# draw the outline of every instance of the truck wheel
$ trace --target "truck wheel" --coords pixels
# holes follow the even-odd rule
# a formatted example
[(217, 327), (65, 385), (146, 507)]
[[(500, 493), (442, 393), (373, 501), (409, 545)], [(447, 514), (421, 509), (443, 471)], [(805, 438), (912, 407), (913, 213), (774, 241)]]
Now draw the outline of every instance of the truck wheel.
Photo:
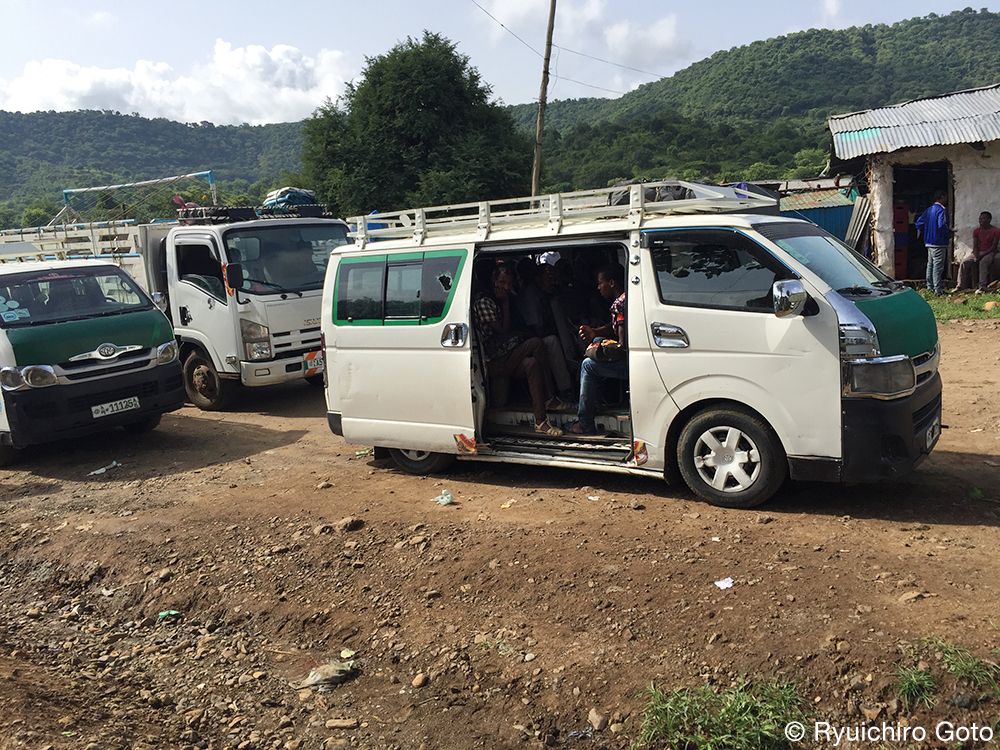
[(455, 457), (451, 455), (424, 451), (394, 449), (389, 449), (390, 456), (399, 468), (408, 473), (420, 475), (434, 474), (442, 472), (449, 468), (455, 461)]
[(123, 425), (124, 431), (131, 435), (140, 435), (154, 430), (160, 423), (161, 419), (161, 415), (157, 415), (148, 417), (139, 421), (134, 422)]
[(323, 387), (325, 384), (324, 375), (322, 373), (306, 377), (305, 380), (311, 385), (318, 387)]
[(778, 439), (768, 424), (758, 417), (745, 411), (731, 408), (708, 409), (697, 414), (684, 426), (678, 441), (677, 464), (688, 487), (696, 494), (714, 505), (730, 508), (749, 508), (764, 503), (780, 488), (787, 474), (786, 457)]
[(189, 355), (184, 364), (183, 373), (185, 388), (189, 401), (202, 410), (211, 411), (217, 411), (225, 409), (232, 399), (236, 384), (231, 381), (221, 378), (208, 357), (200, 351), (196, 350)]
[(20, 452), (12, 446), (6, 445), (0, 445), (0, 468), (12, 465), (17, 461)]

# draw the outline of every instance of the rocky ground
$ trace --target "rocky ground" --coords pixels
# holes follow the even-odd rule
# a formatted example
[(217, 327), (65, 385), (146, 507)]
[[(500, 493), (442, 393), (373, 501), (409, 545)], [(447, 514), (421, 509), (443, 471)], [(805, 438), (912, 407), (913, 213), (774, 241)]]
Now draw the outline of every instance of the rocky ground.
[[(120, 434), (32, 450), (14, 470), (0, 471), (0, 748), (385, 748), (628, 747), (638, 734), (645, 688), (732, 684), (741, 679), (794, 681), (813, 714), (827, 720), (996, 721), (998, 700), (944, 676), (935, 705), (910, 711), (895, 695), (895, 668), (941, 657), (923, 640), (936, 635), (991, 660), (1000, 641), (1000, 580), (996, 552), (1000, 538), (1000, 416), (998, 323), (943, 323), (946, 429), (935, 453), (909, 481), (876, 487), (793, 485), (760, 511), (720, 511), (657, 481), (513, 466), (464, 465), (445, 477), (410, 477), (328, 433), (320, 392), (305, 384), (262, 393), (226, 415), (181, 410), (140, 442)], [(457, 502), (444, 508), (430, 501), (446, 487)], [(728, 576), (734, 587), (722, 591), (713, 583)]]

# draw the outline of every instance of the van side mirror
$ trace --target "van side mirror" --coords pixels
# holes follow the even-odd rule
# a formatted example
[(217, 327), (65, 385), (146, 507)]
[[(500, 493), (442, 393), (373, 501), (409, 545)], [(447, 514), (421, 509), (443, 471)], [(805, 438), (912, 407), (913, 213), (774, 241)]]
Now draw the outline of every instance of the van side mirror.
[(226, 280), (227, 284), (231, 289), (238, 290), (243, 286), (243, 270), (241, 264), (237, 263), (229, 263), (226, 267)]
[(774, 281), (772, 291), (774, 314), (780, 318), (797, 316), (802, 314), (809, 298), (802, 281), (795, 279)]

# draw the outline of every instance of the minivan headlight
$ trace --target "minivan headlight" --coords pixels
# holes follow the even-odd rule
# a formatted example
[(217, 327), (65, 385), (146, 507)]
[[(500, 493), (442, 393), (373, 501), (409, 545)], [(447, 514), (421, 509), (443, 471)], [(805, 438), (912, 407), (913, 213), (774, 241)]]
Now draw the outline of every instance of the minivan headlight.
[(3, 367), (0, 371), (0, 386), (5, 390), (17, 390), (26, 386), (20, 370), (14, 367)]
[(161, 345), (157, 349), (157, 355), (156, 359), (158, 365), (163, 365), (168, 364), (176, 360), (178, 356), (178, 347), (176, 341), (170, 341)]
[(21, 371), (21, 375), (25, 383), (29, 386), (34, 388), (38, 388), (51, 386), (57, 384), (57, 377), (52, 367), (45, 365), (34, 365), (25, 367)]
[(892, 398), (909, 394), (915, 389), (916, 375), (911, 359), (904, 355), (900, 356), (854, 360), (847, 363), (847, 381), (846, 385), (847, 395), (863, 397)]

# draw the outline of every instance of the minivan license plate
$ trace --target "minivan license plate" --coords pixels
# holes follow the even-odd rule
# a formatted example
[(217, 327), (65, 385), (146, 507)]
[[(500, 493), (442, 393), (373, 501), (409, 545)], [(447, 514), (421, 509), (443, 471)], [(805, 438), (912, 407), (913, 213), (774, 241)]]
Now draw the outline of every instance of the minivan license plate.
[(936, 417), (926, 431), (925, 436), (925, 450), (929, 452), (933, 448), (940, 436), (941, 432), (941, 426), (940, 417)]
[(133, 410), (140, 409), (140, 404), (137, 396), (97, 405), (92, 407), (92, 415), (95, 419)]

